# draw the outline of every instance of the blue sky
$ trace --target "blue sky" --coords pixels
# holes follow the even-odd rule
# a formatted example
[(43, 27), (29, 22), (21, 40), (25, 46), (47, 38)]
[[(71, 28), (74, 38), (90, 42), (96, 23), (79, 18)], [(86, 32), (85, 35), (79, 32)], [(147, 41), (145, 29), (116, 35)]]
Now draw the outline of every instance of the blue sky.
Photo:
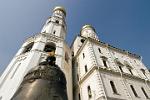
[(66, 17), (67, 25), (67, 42), (71, 43), (74, 38), (80, 31), (81, 27), (85, 24), (90, 24), (94, 26), (101, 41), (108, 43), (116, 47), (121, 48), (140, 55), (143, 57), (143, 61), (145, 65), (150, 67), (150, 52), (149, 54), (150, 48), (150, 0), (1, 0), (0, 3), (0, 73), (2, 73), (22, 44), (25, 40), (27, 38), (35, 34), (39, 33), (43, 25), (48, 17), (52, 14), (51, 12), (54, 7), (58, 5), (65, 7), (67, 14), (67, 19)]

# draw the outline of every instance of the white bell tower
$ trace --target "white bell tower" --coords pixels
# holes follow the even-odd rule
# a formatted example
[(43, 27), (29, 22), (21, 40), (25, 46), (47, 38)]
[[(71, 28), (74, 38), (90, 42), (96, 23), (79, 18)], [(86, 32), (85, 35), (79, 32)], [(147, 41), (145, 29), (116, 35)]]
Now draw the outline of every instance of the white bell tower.
[(95, 27), (90, 26), (92, 25), (87, 24), (83, 26), (80, 32), (80, 35), (86, 38), (89, 38), (99, 41), (98, 37), (94, 28)]
[(72, 61), (71, 55), (71, 51), (65, 41), (66, 33), (66, 24), (65, 20), (66, 14), (65, 9), (62, 7), (55, 7), (53, 11), (53, 13), (51, 17), (49, 17), (40, 33), (35, 35), (35, 36), (28, 38), (23, 44), (17, 53), (12, 60), (3, 73), (0, 78), (0, 100), (10, 100), (18, 88), (23, 79), (25, 75), (28, 71), (36, 66), (42, 61), (46, 59), (47, 55), (46, 48), (56, 48), (55, 54), (56, 56), (56, 63), (62, 70), (65, 74), (67, 82), (67, 88), (68, 96), (68, 100), (72, 100), (72, 70), (71, 59)]

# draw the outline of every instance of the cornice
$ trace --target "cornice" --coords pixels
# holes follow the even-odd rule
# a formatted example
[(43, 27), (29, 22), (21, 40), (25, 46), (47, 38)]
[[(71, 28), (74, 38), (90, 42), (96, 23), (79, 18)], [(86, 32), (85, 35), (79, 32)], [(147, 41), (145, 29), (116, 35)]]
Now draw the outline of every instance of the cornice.
[(97, 41), (93, 39), (89, 38), (88, 37), (89, 41), (90, 41), (95, 43), (99, 45), (101, 45), (105, 47), (107, 47), (114, 50), (119, 52), (122, 53), (126, 54), (131, 57), (138, 58), (136, 59), (141, 59), (141, 56), (140, 56), (136, 54), (130, 53), (129, 51), (118, 48), (111, 45), (107, 43), (101, 41)]
[(149, 83), (150, 83), (150, 80), (143, 79), (137, 76), (132, 75), (127, 73), (122, 73), (122, 77), (120, 72), (117, 72), (109, 68), (100, 67), (96, 66), (94, 66), (90, 69), (89, 70), (81, 79), (80, 77), (79, 84), (79, 85), (83, 83), (85, 79), (86, 80), (91, 74), (91, 73), (95, 71), (96, 70), (103, 71), (101, 72), (106, 72), (111, 74), (115, 74), (116, 76), (121, 77), (125, 79), (134, 79), (138, 81), (142, 81), (145, 82), (145, 81)]

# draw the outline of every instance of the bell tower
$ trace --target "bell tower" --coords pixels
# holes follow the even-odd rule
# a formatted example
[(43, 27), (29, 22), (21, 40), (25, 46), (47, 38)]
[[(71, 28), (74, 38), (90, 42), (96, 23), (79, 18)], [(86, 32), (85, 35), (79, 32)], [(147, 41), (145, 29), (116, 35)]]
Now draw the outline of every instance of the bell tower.
[(89, 38), (99, 41), (98, 37), (94, 28), (95, 27), (90, 26), (92, 25), (87, 24), (83, 26), (80, 32), (80, 35), (86, 38)]
[(66, 33), (66, 21), (65, 23), (66, 12), (64, 8), (57, 6), (59, 7), (55, 7), (53, 11), (53, 13), (51, 17), (49, 17), (44, 26), (41, 32), (44, 33), (53, 34), (64, 39), (65, 39)]
[(48, 54), (47, 49), (48, 51), (51, 49), (55, 48), (55, 51), (56, 63), (60, 68), (62, 70), (66, 77), (67, 86), (67, 90), (68, 100), (72, 100), (72, 70), (71, 59), (72, 61), (71, 51), (69, 47), (66, 43), (65, 41), (66, 33), (66, 24), (65, 20), (66, 16), (66, 12), (64, 8), (59, 6), (58, 6), (53, 9), (53, 11), (52, 16), (48, 18), (40, 33), (37, 34), (31, 37), (26, 40), (13, 58), (12, 60), (3, 73), (0, 78), (0, 100), (10, 100), (13, 96), (22, 82), (25, 75), (32, 69), (33, 69), (47, 58)]

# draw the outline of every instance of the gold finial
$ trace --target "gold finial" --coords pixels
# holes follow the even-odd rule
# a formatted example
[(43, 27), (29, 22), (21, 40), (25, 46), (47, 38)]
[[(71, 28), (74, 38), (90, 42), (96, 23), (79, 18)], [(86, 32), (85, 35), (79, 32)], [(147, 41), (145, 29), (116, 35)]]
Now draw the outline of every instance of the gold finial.
[(66, 17), (66, 12), (64, 8), (65, 7), (57, 6), (53, 9), (53, 12), (57, 10), (61, 10), (65, 15)]

